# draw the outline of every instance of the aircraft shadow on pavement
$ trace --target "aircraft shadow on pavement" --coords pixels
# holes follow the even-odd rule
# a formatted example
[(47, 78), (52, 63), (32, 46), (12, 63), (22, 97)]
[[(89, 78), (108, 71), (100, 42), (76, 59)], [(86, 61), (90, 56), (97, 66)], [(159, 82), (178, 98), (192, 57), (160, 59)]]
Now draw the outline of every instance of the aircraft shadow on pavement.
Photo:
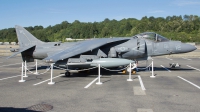
[[(195, 69), (183, 68), (178, 68), (172, 69), (168, 67), (166, 67), (168, 70), (173, 71), (191, 71)], [(165, 71), (167, 70), (161, 67), (154, 67), (154, 70), (157, 71)]]
[(25, 108), (20, 108), (6, 107), (0, 107), (0, 112), (37, 112), (39, 111), (28, 110)]
[[(172, 69), (174, 68), (171, 69), (170, 67), (166, 67), (168, 70), (173, 71), (191, 71), (195, 69), (185, 68), (178, 68)], [(162, 67), (154, 67), (154, 71), (166, 71), (166, 69)], [(138, 69), (140, 70), (137, 72), (149, 70), (144, 68), (146, 67), (139, 67)], [(150, 66), (150, 72), (152, 68)]]
[[(98, 76), (98, 69), (93, 69), (89, 71), (82, 71), (78, 73), (73, 73), (69, 76), (65, 76), (65, 75), (61, 77), (67, 77), (71, 78), (80, 77), (89, 77), (93, 78)], [(106, 78), (107, 76), (116, 75), (125, 75), (121, 73), (117, 73), (120, 71), (110, 71), (102, 69), (101, 70), (100, 74), (103, 76), (100, 76)], [(59, 74), (66, 74), (63, 72), (61, 73)]]
[[(40, 66), (36, 69), (39, 70), (43, 70), (49, 68), (51, 66)], [(29, 69), (30, 71), (35, 70), (35, 67), (30, 67)], [(56, 69), (55, 67), (54, 69)]]

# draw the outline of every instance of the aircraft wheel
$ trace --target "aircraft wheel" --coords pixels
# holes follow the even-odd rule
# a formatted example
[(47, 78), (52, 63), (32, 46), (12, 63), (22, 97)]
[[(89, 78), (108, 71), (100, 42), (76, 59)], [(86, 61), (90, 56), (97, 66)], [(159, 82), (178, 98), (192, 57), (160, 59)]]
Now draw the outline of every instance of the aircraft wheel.
[(132, 74), (136, 74), (137, 72), (138, 71), (132, 70)]
[(66, 71), (65, 74), (66, 77), (70, 77), (71, 73), (70, 75), (70, 72)]

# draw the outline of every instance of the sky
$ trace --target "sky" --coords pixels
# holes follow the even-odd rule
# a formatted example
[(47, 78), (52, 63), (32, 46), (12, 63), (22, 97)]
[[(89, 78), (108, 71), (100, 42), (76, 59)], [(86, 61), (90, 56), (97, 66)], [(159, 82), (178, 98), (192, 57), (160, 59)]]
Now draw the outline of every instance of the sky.
[(63, 21), (67, 21), (71, 23), (78, 19), (81, 22), (102, 22), (105, 18), (119, 20), (126, 18), (133, 18), (140, 19), (145, 16), (150, 17), (150, 16), (159, 17), (164, 17), (176, 15), (177, 16), (182, 15), (196, 15), (200, 16), (200, 0), (0, 0), (0, 29), (12, 28), (16, 25), (19, 25), (25, 27), (40, 25), (44, 27), (51, 26), (62, 23)]

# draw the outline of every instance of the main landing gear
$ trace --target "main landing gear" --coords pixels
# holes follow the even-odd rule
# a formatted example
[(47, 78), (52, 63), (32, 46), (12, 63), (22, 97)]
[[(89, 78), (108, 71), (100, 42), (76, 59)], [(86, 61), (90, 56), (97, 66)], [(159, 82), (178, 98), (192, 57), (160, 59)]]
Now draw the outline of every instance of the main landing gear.
[(68, 71), (66, 71), (65, 74), (66, 77), (70, 77), (71, 73)]

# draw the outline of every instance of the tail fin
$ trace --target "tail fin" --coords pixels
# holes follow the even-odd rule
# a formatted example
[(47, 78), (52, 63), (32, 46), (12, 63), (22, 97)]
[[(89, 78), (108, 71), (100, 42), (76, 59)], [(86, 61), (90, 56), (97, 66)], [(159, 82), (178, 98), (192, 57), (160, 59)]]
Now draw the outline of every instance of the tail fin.
[(44, 43), (45, 42), (43, 42), (39, 40), (30, 33), (25, 29), (23, 27), (16, 25), (15, 27), (17, 35), (18, 40), (20, 45), (20, 48), (23, 47), (34, 45), (36, 45)]
[(39, 40), (30, 33), (27, 30), (20, 26), (16, 25), (15, 27), (17, 35), (18, 41), (19, 41), (20, 49), (19, 47), (18, 52), (16, 52), (12, 55), (6, 58), (8, 59), (15, 56), (20, 53), (21, 53), (23, 61), (27, 60), (25, 61), (29, 62), (33, 62), (34, 60), (32, 55), (34, 51), (36, 46), (45, 43)]

